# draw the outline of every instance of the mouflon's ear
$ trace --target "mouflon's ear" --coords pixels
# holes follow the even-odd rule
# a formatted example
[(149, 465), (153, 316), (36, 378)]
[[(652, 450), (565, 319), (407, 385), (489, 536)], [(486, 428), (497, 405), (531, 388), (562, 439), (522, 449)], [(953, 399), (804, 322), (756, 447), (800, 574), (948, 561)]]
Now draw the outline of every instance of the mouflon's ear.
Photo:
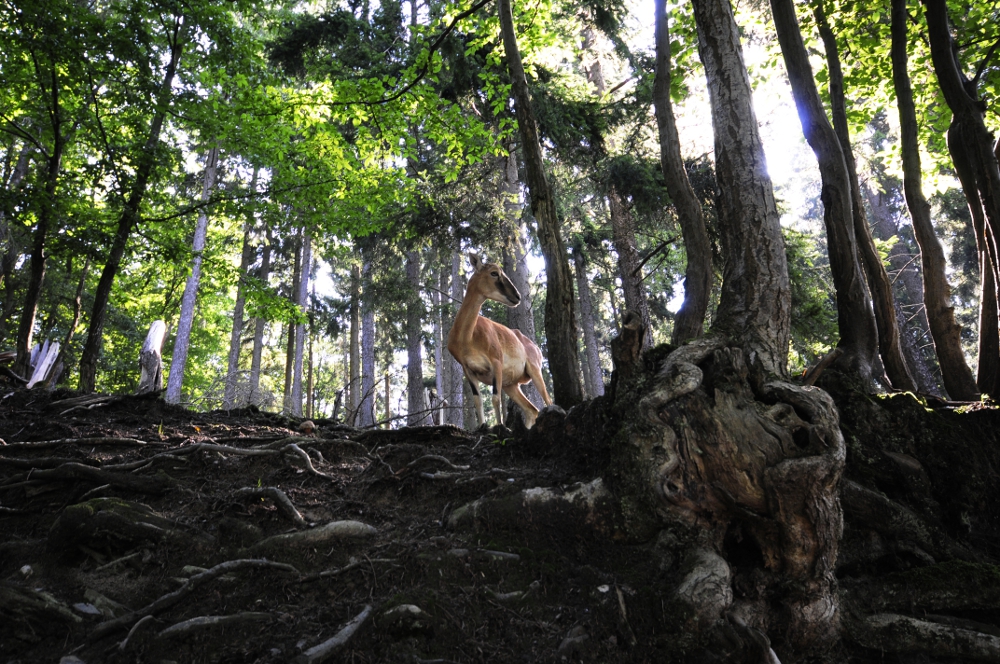
[(468, 256), (470, 260), (473, 270), (477, 272), (482, 269), (485, 264), (483, 260), (474, 252), (469, 252)]

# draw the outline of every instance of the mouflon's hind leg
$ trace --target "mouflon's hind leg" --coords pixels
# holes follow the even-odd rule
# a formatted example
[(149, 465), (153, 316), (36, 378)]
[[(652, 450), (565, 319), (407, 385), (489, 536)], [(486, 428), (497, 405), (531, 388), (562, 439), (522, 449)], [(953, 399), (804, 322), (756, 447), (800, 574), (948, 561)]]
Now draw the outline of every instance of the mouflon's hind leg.
[(532, 381), (542, 398), (545, 405), (552, 405), (553, 401), (549, 394), (539, 365), (528, 362), (526, 366), (525, 371)]
[(523, 393), (519, 384), (515, 384), (504, 388), (504, 392), (519, 406), (522, 411), (525, 421), (526, 428), (531, 429), (533, 426), (539, 412), (537, 408)]

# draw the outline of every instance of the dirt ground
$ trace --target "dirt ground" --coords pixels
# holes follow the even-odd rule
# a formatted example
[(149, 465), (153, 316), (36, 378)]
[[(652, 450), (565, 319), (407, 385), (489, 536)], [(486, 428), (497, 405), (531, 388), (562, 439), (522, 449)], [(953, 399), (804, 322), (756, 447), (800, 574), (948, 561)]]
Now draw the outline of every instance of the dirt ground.
[[(524, 441), (442, 427), (363, 431), (317, 420), (315, 431), (300, 431), (298, 421), (253, 411), (194, 413), (151, 399), (124, 397), (90, 401), (71, 392), (19, 391), (0, 393), (0, 524), (0, 662), (193, 662), (261, 662), (322, 661), (323, 654), (307, 654), (356, 622), (361, 626), (332, 651), (340, 662), (441, 662), (652, 661), (657, 648), (658, 602), (650, 587), (661, 572), (647, 545), (614, 542), (579, 529), (526, 524), (523, 533), (449, 528), (448, 517), (458, 507), (485, 496), (515, 495), (529, 487), (567, 487), (600, 475), (600, 457), (524, 454)], [(297, 531), (315, 535), (313, 540), (299, 542), (267, 539)]]
[[(574, 513), (533, 513), (527, 497), (544, 486), (556, 494), (585, 495), (610, 464), (598, 407), (574, 419), (542, 418), (531, 434), (462, 431), (448, 426), (363, 431), (320, 420), (312, 431), (285, 417), (252, 411), (198, 413), (137, 397), (82, 397), (74, 392), (0, 391), (0, 663), (192, 662), (672, 662), (683, 628), (665, 599), (678, 580), (679, 566), (666, 535), (638, 538), (630, 531)], [(974, 572), (995, 575), (1000, 546), (998, 415), (994, 409), (969, 414), (972, 429), (901, 394), (893, 399), (856, 398), (841, 405), (849, 456), (846, 480), (933, 518), (943, 535), (914, 548), (910, 536), (885, 534), (863, 500), (847, 501), (845, 538), (838, 571), (850, 611), (866, 609), (883, 600), (863, 594), (874, 578), (889, 578), (951, 558), (978, 562)], [(846, 648), (842, 662), (961, 661), (948, 659), (908, 659), (856, 645)], [(954, 615), (1000, 625), (996, 603)], [(462, 507), (486, 497), (512, 509), (478, 514)], [(980, 438), (980, 448), (964, 448), (943, 439), (933, 427), (963, 439)], [(909, 472), (918, 458), (922, 474)]]

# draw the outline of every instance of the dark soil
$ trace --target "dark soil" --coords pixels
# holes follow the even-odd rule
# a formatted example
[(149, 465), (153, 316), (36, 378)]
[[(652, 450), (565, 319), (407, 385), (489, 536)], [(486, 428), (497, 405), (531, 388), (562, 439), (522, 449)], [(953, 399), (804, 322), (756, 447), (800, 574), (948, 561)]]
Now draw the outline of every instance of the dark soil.
[[(334, 636), (358, 615), (366, 618), (328, 662), (672, 662), (683, 627), (665, 599), (678, 578), (678, 562), (664, 537), (529, 514), (464, 530), (448, 526), (453, 510), (483, 497), (518, 499), (521, 491), (541, 486), (568, 490), (606, 474), (609, 461), (601, 403), (540, 422), (530, 434), (467, 432), (446, 426), (363, 431), (320, 420), (311, 434), (299, 430), (299, 421), (251, 411), (195, 413), (156, 400), (122, 396), (80, 405), (76, 393), (19, 390), (0, 393), (0, 610), (0, 662), (151, 662), (290, 662)], [(1000, 500), (996, 410), (961, 413), (934, 411), (903, 395), (889, 399), (853, 397), (841, 405), (849, 450), (848, 478), (925, 515), (976, 563), (992, 563), (1000, 553)], [(837, 574), (846, 588), (942, 561), (922, 559), (919, 547), (901, 546), (847, 510), (843, 565)], [(261, 543), (273, 535), (314, 530), (336, 521), (360, 522), (375, 529), (309, 544)], [(849, 646), (844, 661), (901, 661), (858, 646)], [(303, 517), (301, 524), (270, 495), (243, 490), (278, 488)], [(996, 623), (1000, 611), (965, 612), (964, 619)]]

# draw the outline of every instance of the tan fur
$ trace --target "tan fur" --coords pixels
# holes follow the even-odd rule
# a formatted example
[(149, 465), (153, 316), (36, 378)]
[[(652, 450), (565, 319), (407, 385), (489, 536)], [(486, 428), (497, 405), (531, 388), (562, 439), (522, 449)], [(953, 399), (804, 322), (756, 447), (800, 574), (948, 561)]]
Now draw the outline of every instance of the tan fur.
[(533, 381), (547, 406), (552, 402), (541, 374), (542, 355), (537, 345), (518, 330), (513, 330), (480, 315), (480, 309), (487, 298), (515, 307), (520, 301), (520, 295), (500, 266), (482, 261), (476, 254), (470, 252), (469, 256), (475, 271), (469, 282), (466, 294), (448, 336), (447, 349), (462, 366), (475, 394), (478, 421), (482, 426), (485, 422), (482, 398), (477, 383), (484, 383), (493, 387), (492, 401), (499, 423), (504, 424), (499, 392), (500, 388), (522, 409), (528, 429), (533, 426), (539, 411), (522, 393), (520, 385)]

